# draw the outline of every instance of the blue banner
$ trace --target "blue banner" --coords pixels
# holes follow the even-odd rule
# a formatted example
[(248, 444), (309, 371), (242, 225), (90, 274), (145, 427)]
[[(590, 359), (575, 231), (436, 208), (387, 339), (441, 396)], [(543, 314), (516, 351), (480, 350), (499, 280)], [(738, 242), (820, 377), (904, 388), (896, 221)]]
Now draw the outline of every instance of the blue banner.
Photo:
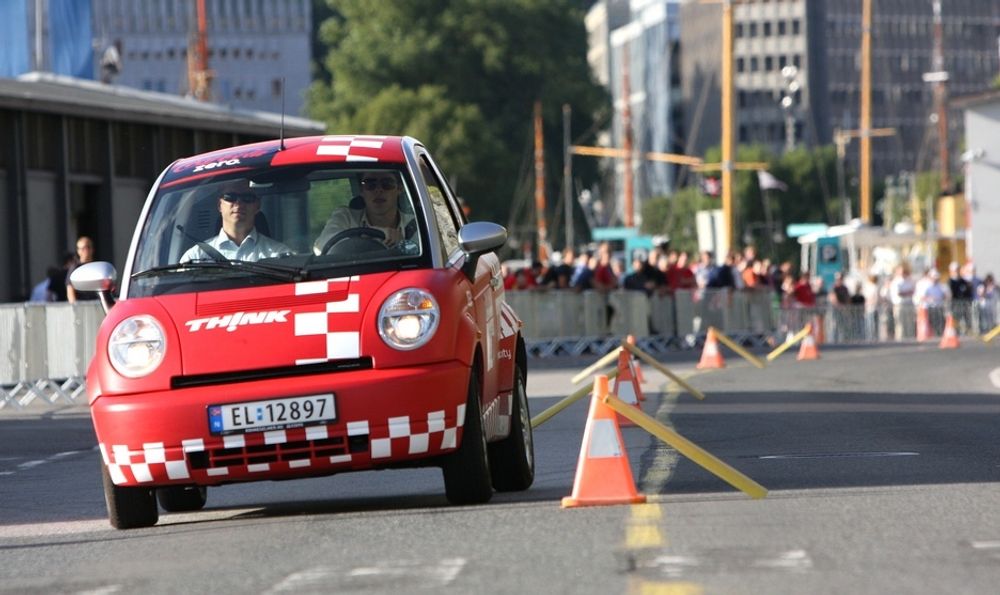
[(51, 59), (51, 69), (53, 73), (71, 76), (76, 78), (93, 79), (93, 57), (90, 0), (48, 0)]
[(29, 71), (29, 26), (27, 14), (27, 0), (0, 0), (0, 41), (0, 77), (11, 78)]

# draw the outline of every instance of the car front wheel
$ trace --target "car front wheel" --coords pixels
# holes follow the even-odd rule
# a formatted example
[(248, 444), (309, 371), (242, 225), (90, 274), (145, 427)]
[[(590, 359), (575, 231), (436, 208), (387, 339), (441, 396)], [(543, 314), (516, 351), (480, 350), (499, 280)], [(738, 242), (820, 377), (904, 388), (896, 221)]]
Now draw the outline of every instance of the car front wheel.
[(464, 424), (461, 443), (458, 450), (446, 458), (443, 469), (446, 496), (449, 502), (456, 505), (485, 503), (491, 499), (493, 492), (486, 439), (482, 424), (479, 377), (478, 370), (474, 367), (470, 375)]
[(127, 529), (154, 526), (158, 520), (158, 510), (153, 488), (115, 486), (106, 465), (102, 464), (102, 475), (105, 497), (110, 524), (117, 529)]
[(503, 440), (489, 445), (490, 464), (493, 486), (500, 492), (527, 490), (533, 482), (534, 472), (533, 437), (525, 385), (525, 373), (522, 365), (518, 364), (515, 369), (514, 385), (512, 397), (511, 431), (508, 437)]

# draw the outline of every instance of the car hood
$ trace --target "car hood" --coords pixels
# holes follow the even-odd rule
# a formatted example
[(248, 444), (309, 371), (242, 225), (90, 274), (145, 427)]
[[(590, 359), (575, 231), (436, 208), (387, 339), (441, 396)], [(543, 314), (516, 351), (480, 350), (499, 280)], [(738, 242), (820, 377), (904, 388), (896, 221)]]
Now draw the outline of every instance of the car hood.
[(365, 331), (362, 322), (370, 301), (395, 272), (388, 272), (343, 278), (159, 297), (155, 298), (167, 312), (176, 328), (183, 376), (297, 366), (336, 360), (357, 359), (365, 353), (365, 341), (371, 341), (377, 334), (374, 328)]

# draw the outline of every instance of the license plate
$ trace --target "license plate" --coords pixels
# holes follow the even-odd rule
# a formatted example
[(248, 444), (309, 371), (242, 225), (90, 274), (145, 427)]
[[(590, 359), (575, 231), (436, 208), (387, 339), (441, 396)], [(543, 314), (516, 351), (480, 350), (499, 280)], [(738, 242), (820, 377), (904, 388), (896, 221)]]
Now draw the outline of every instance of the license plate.
[(235, 432), (253, 432), (310, 425), (337, 419), (333, 393), (326, 394), (209, 406), (208, 411), (210, 433), (221, 434)]

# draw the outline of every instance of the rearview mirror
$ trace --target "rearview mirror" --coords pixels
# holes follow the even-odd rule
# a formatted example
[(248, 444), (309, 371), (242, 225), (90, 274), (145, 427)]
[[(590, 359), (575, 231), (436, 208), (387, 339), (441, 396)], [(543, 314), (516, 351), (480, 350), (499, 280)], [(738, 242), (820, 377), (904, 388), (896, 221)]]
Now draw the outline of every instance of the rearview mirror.
[(113, 265), (107, 262), (97, 261), (80, 265), (71, 272), (69, 280), (74, 289), (80, 291), (97, 292), (106, 314), (110, 309), (112, 304), (110, 293), (114, 289), (117, 278), (117, 272)]

